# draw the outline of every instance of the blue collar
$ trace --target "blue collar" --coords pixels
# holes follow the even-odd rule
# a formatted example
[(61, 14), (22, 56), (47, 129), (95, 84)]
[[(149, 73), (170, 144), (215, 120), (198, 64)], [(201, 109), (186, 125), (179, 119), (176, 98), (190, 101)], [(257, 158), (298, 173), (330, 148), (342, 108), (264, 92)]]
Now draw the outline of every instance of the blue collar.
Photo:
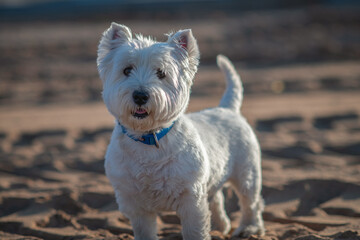
[(158, 149), (159, 147), (159, 140), (165, 136), (172, 128), (173, 127), (175, 122), (174, 121), (170, 127), (161, 129), (160, 131), (156, 133), (154, 132), (148, 133), (150, 134), (143, 135), (139, 138), (135, 137), (132, 135), (130, 135), (124, 126), (120, 124), (119, 120), (118, 123), (121, 128), (123, 133), (135, 141), (136, 141), (149, 145), (155, 145)]

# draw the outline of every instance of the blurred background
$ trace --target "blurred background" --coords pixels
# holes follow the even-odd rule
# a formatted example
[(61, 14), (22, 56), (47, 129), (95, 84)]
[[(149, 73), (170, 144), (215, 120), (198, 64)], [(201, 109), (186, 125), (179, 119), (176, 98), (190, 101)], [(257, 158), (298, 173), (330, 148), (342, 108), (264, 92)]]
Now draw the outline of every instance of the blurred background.
[[(107, 0), (103, 1), (75, 0), (67, 1), (47, 0), (1, 0), (0, 5), (0, 29), (1, 67), (0, 104), (48, 104), (56, 102), (88, 102), (100, 100), (100, 85), (95, 64), (97, 46), (102, 32), (114, 21), (127, 25), (136, 33), (155, 36), (160, 42), (166, 40), (164, 34), (174, 30), (189, 28), (193, 29), (201, 50), (201, 66), (214, 65), (217, 54), (221, 53), (226, 55), (240, 66), (248, 68), (288, 65), (303, 63), (309, 66), (313, 63), (325, 62), (330, 63), (354, 60), (358, 60), (360, 56), (360, 35), (359, 26), (360, 18), (358, 1), (315, 0), (311, 1), (285, 1), (279, 0), (265, 1), (202, 1), (127, 1)], [(246, 94), (258, 92), (271, 92), (277, 87), (276, 91), (313, 91), (321, 88), (354, 90), (359, 87), (359, 82), (349, 78), (341, 79), (332, 76), (306, 81), (292, 81), (295, 76), (288, 79), (262, 77), (254, 79), (244, 78)], [(215, 78), (206, 88), (194, 89), (194, 96), (224, 83)], [(283, 81), (279, 86), (269, 87), (273, 81)]]
[[(224, 54), (233, 61), (242, 78), (245, 96), (242, 112), (256, 131), (263, 151), (263, 195), (267, 204), (264, 214), (268, 231), (264, 239), (359, 239), (360, 221), (360, 119), (360, 2), (355, 0), (260, 0), (256, 1), (214, 0), (161, 1), (151, 0), (0, 0), (0, 239), (21, 239), (23, 235), (33, 239), (85, 238), (90, 239), (132, 239), (132, 232), (128, 221), (117, 212), (112, 189), (104, 174), (103, 164), (105, 151), (111, 135), (113, 120), (101, 100), (101, 85), (96, 66), (96, 51), (102, 33), (114, 22), (127, 25), (135, 33), (154, 36), (158, 41), (165, 41), (168, 32), (191, 27), (200, 47), (201, 57), (199, 71), (195, 79), (188, 112), (217, 106), (225, 87), (225, 82), (215, 63), (217, 54)], [(179, 221), (172, 213), (161, 215), (159, 219), (160, 236), (164, 239), (181, 239)], [(240, 215), (234, 194), (225, 189), (228, 212), (235, 224)], [(229, 239), (219, 233), (212, 232), (213, 239)]]

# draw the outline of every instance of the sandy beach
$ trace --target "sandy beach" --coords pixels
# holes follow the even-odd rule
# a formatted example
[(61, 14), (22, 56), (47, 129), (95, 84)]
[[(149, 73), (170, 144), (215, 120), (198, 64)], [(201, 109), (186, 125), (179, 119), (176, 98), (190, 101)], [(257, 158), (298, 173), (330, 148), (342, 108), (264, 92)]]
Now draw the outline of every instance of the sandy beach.
[[(263, 188), (262, 192), (266, 205), (263, 215), (267, 231), (264, 237), (253, 236), (249, 239), (280, 240), (296, 240), (360, 239), (360, 18), (352, 12), (338, 12), (315, 9), (310, 11), (291, 10), (287, 11), (247, 12), (238, 17), (221, 15), (218, 19), (175, 20), (150, 22), (130, 19), (122, 21), (136, 32), (153, 35), (159, 40), (165, 40), (164, 32), (191, 27), (199, 44), (202, 58), (198, 73), (195, 79), (188, 112), (217, 106), (225, 88), (225, 81), (215, 64), (215, 56), (220, 53), (230, 56), (241, 75), (245, 91), (242, 112), (256, 132), (262, 149)], [(101, 84), (96, 67), (96, 49), (101, 33), (110, 25), (110, 20), (73, 22), (68, 21), (1, 23), (0, 31), (0, 239), (134, 239), (130, 223), (117, 209), (113, 190), (104, 174), (104, 154), (115, 122), (101, 101)], [(180, 221), (173, 212), (159, 214), (158, 220), (159, 238), (165, 240), (182, 239)], [(236, 197), (230, 188), (225, 188), (226, 209), (232, 221), (232, 230), (236, 228), (241, 214)], [(230, 239), (230, 235), (225, 236), (212, 230), (212, 240)], [(291, 15), (286, 23), (279, 22)]]

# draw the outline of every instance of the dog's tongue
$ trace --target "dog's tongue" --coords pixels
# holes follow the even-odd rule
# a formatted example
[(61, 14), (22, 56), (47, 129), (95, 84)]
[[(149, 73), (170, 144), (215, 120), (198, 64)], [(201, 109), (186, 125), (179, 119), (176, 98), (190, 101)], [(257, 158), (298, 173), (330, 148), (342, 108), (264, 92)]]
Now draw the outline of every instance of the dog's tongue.
[(145, 114), (146, 112), (146, 110), (142, 109), (137, 109), (136, 112), (138, 114)]

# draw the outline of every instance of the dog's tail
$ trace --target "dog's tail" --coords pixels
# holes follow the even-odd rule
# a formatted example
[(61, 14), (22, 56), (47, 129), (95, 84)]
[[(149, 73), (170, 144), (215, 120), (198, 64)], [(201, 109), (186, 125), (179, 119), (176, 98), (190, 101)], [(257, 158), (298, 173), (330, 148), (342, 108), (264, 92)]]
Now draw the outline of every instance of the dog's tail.
[(217, 64), (222, 71), (225, 75), (227, 83), (226, 89), (224, 94), (220, 102), (220, 107), (227, 108), (234, 110), (236, 112), (240, 112), (240, 108), (242, 103), (243, 95), (243, 88), (241, 80), (233, 65), (230, 60), (226, 57), (222, 55), (218, 55), (217, 58)]

